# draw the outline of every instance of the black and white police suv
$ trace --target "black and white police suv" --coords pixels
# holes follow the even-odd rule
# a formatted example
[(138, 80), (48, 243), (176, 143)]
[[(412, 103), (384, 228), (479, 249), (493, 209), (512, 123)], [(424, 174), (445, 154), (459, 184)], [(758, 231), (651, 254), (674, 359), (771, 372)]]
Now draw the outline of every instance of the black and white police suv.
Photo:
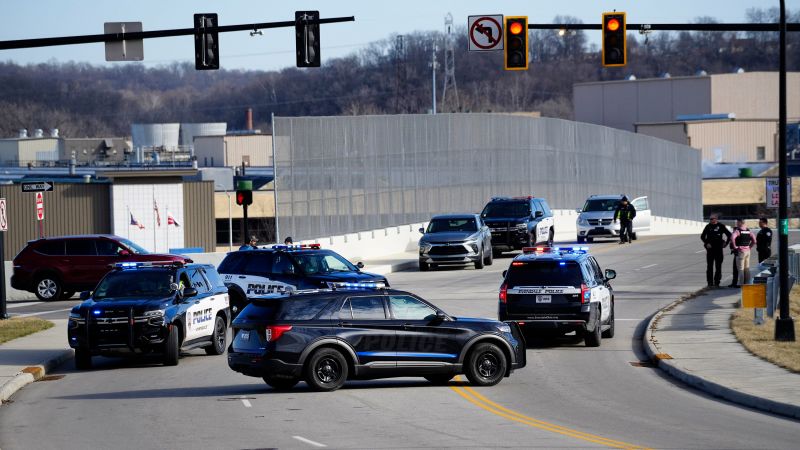
[(390, 285), (384, 276), (361, 271), (363, 263), (353, 264), (335, 252), (321, 248), (319, 244), (297, 244), (293, 245), (275, 245), (258, 249), (244, 250), (229, 253), (219, 265), (218, 270), (229, 290), (233, 318), (249, 303), (249, 298), (273, 295), (278, 296), (296, 290), (327, 288), (345, 283), (374, 283), (373, 287), (385, 287)]
[(226, 347), (227, 329), (231, 321), (227, 290), (213, 265), (193, 264), (185, 265), (181, 262), (131, 262), (114, 264), (113, 268), (99, 283), (93, 292), (82, 292), (81, 297), (84, 301), (73, 308), (69, 316), (68, 331), (68, 343), (75, 351), (75, 363), (77, 369), (90, 369), (94, 355), (117, 356), (147, 353), (160, 354), (165, 365), (177, 365), (181, 349), (204, 348), (208, 355), (218, 355), (224, 353)]
[(614, 294), (609, 281), (616, 277), (616, 272), (609, 269), (603, 272), (595, 258), (588, 253), (588, 247), (525, 247), (522, 254), (514, 258), (508, 270), (503, 272), (504, 280), (500, 288), (498, 314), (500, 321), (514, 320), (528, 333), (539, 331), (553, 331), (566, 334), (573, 331), (584, 336), (585, 345), (589, 347), (600, 346), (601, 337), (610, 338), (614, 336)]

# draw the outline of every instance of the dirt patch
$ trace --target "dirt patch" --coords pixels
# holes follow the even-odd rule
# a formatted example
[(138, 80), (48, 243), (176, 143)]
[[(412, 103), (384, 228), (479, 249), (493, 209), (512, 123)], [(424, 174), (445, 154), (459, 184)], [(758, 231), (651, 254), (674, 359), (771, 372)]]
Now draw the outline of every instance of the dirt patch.
[(48, 329), (54, 326), (52, 322), (34, 317), (27, 317), (25, 318), (13, 318), (5, 320), (0, 320), (0, 344), (7, 342), (14, 339)]

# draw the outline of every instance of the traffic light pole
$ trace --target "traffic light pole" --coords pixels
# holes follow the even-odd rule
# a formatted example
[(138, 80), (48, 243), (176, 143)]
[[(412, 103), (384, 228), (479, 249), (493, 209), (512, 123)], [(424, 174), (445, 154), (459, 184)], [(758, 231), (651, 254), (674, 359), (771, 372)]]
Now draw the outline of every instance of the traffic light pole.
[[(724, 24), (710, 23), (708, 24), (627, 24), (628, 31), (634, 31), (639, 30), (640, 32), (655, 31), (744, 31), (767, 32), (776, 32), (780, 31), (780, 26), (776, 23), (734, 23)], [(528, 29), (555, 30), (602, 30), (602, 24), (532, 24), (528, 23)], [(800, 23), (786, 23), (786, 31), (793, 32), (800, 31)]]

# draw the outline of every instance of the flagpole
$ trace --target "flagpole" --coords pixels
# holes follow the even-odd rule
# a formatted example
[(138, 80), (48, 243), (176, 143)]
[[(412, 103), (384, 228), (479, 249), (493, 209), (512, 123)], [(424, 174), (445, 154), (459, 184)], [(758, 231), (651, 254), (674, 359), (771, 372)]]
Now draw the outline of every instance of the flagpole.
[(127, 232), (127, 239), (130, 240), (130, 229), (131, 223), (130, 225), (131, 220), (131, 216), (130, 209), (128, 205), (126, 205), (127, 215), (126, 219), (127, 227), (126, 226)]
[(154, 247), (154, 252), (158, 253), (157, 242), (157, 233), (155, 205), (156, 205), (155, 200), (155, 186), (151, 185), (152, 191), (151, 189), (152, 196), (153, 206), (154, 204), (153, 213), (153, 234), (154, 242), (153, 249)]

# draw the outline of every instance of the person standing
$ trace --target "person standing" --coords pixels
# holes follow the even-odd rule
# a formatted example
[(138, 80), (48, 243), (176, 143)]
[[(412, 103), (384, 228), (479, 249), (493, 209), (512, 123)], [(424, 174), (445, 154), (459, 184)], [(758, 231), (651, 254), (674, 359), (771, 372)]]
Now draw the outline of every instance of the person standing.
[(708, 286), (712, 286), (719, 287), (721, 280), (721, 269), (724, 255), (723, 254), (724, 248), (729, 244), (731, 237), (731, 233), (724, 224), (719, 223), (719, 215), (712, 214), (708, 223), (702, 232), (700, 237), (706, 250), (707, 268), (706, 273)]
[(257, 249), (257, 246), (258, 238), (254, 235), (250, 237), (250, 239), (247, 244), (242, 245), (239, 249), (240, 250), (248, 250)]
[(758, 257), (758, 263), (762, 262), (771, 256), (772, 231), (768, 226), (767, 218), (763, 217), (759, 219), (759, 225), (760, 229), (756, 237), (756, 246)]
[(619, 244), (624, 244), (625, 242), (632, 243), (632, 222), (636, 215), (636, 211), (632, 204), (630, 204), (627, 197), (623, 196), (614, 214), (614, 223), (619, 219), (620, 223), (620, 240)]
[(750, 249), (755, 246), (756, 240), (753, 234), (747, 227), (743, 219), (737, 219), (736, 224), (737, 225), (732, 234), (731, 239), (731, 248), (735, 255), (735, 261), (736, 267), (741, 274), (741, 278), (737, 277), (733, 279), (730, 287), (738, 287), (742, 284), (750, 284)]

